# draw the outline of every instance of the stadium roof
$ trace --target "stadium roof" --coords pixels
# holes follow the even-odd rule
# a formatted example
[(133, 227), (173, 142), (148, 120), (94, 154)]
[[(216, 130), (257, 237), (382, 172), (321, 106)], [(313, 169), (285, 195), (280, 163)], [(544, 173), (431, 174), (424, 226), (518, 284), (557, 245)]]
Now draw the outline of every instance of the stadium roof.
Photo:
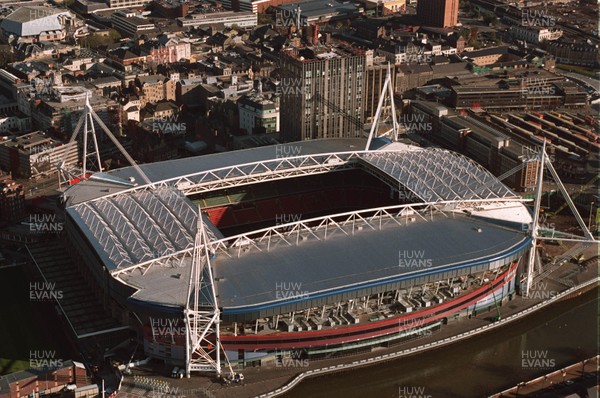
[[(361, 138), (355, 139), (344, 139), (316, 140), (286, 144), (274, 145), (200, 156), (138, 165), (153, 183), (176, 178), (181, 176), (188, 175), (235, 165), (257, 162), (289, 156), (292, 152), (298, 156), (333, 152), (352, 151), (360, 151), (366, 146), (366, 140)], [(65, 196), (67, 205), (72, 205), (125, 190), (129, 187), (119, 184), (108, 184), (91, 179), (79, 183), (71, 187), (65, 192)], [(137, 181), (144, 181), (133, 167), (125, 167), (109, 172), (110, 175), (127, 180), (132, 176)]]
[(255, 250), (238, 257), (217, 256), (212, 262), (215, 274), (220, 304), (224, 309), (230, 308), (273, 304), (290, 300), (280, 286), (297, 286), (292, 290), (313, 299), (320, 295), (331, 295), (368, 287), (424, 273), (440, 273), (493, 261), (507, 256), (509, 252), (522, 249), (528, 245), (529, 239), (525, 233), (514, 228), (508, 228), (464, 215), (458, 215), (451, 218), (439, 214), (432, 219), (417, 219), (408, 226), (391, 223), (379, 230), (374, 231), (367, 228), (350, 235), (340, 234), (317, 242), (311, 241), (292, 246), (284, 245), (268, 252)]
[[(184, 250), (192, 250), (195, 238), (198, 208), (177, 190), (159, 189), (152, 191), (137, 191), (124, 195), (119, 195), (97, 201), (84, 203), (68, 208), (67, 212), (86, 236), (109, 271), (171, 255)], [(212, 241), (218, 239), (223, 235), (206, 219)]]
[(440, 201), (482, 199), (512, 197), (517, 196), (485, 169), (473, 161), (454, 152), (440, 149), (430, 148), (421, 151), (377, 152), (362, 155), (361, 159), (381, 170), (396, 181), (399, 188), (408, 188), (425, 201)]
[[(67, 191), (85, 199), (67, 208), (68, 213), (93, 245), (107, 268), (111, 271), (192, 250), (196, 228), (197, 207), (173, 186), (166, 185), (145, 189), (135, 189), (129, 181), (119, 182), (119, 176), (124, 177), (136, 172), (132, 167), (108, 173), (98, 173), (96, 177), (76, 185)], [(358, 152), (353, 159), (369, 171), (386, 175), (399, 190), (408, 189), (425, 202), (458, 201), (516, 197), (513, 193), (482, 167), (461, 155), (449, 151), (437, 149), (424, 149), (393, 144), (374, 152)], [(175, 178), (182, 174), (199, 170), (206, 175), (212, 173), (210, 168), (275, 158), (282, 147), (278, 145), (228, 153), (143, 165), (144, 170), (154, 182), (162, 178)], [(298, 144), (297, 153), (307, 154), (318, 153), (313, 142), (308, 144)], [(337, 139), (337, 148), (360, 147)], [(331, 150), (336, 143), (324, 140), (323, 150)], [(261, 170), (251, 163), (243, 168), (251, 172)], [(225, 179), (239, 177), (236, 173), (225, 170)], [(215, 240), (221, 233), (209, 222)], [(292, 162), (277, 168), (282, 171), (286, 167), (293, 168), (297, 163)], [(129, 191), (114, 195), (102, 196), (113, 191), (118, 193), (125, 189)], [(333, 167), (341, 166), (336, 162)]]
[[(376, 151), (363, 151), (365, 139), (339, 139), (292, 143), (150, 164), (140, 166), (154, 184), (132, 187), (129, 177), (142, 180), (133, 167), (102, 173), (65, 191), (68, 216), (86, 238), (108, 271), (115, 277), (137, 289), (133, 299), (158, 305), (179, 306), (184, 304), (199, 209), (185, 196), (190, 185), (212, 184), (225, 181), (241, 184), (256, 183), (267, 179), (252, 180), (247, 177), (256, 175), (285, 178), (307, 175), (295, 172), (300, 169), (321, 173), (360, 167), (384, 180), (393, 188), (410, 190), (422, 199), (421, 210), (432, 211), (432, 222), (418, 221), (409, 226), (398, 223), (399, 214), (384, 217), (391, 224), (349, 235), (334, 221), (339, 235), (311, 242), (312, 237), (318, 237), (323, 231), (305, 229), (301, 244), (287, 246), (275, 244), (265, 251), (259, 248), (266, 243), (257, 241), (244, 248), (244, 254), (235, 258), (228, 252), (237, 252), (253, 238), (226, 239), (205, 216), (205, 224), (217, 255), (214, 261), (221, 305), (226, 307), (255, 306), (273, 301), (274, 282), (299, 281), (310, 292), (323, 292), (392, 278), (411, 277), (408, 271), (398, 269), (398, 251), (404, 248), (424, 252), (432, 262), (433, 272), (439, 267), (464, 267), (466, 262), (487, 261), (526, 243), (527, 237), (522, 227), (513, 223), (531, 223), (531, 218), (515, 195), (487, 171), (466, 157), (446, 150), (414, 147), (394, 142)], [(472, 217), (457, 215), (435, 215), (435, 211), (460, 211), (455, 208), (449, 210), (447, 201), (459, 203), (478, 213)], [(485, 217), (512, 221), (508, 227)], [(485, 202), (490, 204), (494, 216), (486, 215)], [(511, 207), (509, 219), (504, 217), (502, 207)], [(206, 190), (222, 189), (224, 185), (207, 185)], [(359, 216), (356, 221), (367, 226), (365, 217)], [(478, 201), (478, 205), (467, 205), (467, 201)], [(282, 236), (277, 231), (274, 242)], [(283, 152), (292, 150), (294, 156)], [(412, 208), (401, 209), (415, 213)]]
[[(438, 213), (429, 219), (415, 218), (409, 226), (391, 222), (376, 231), (366, 227), (352, 233), (349, 224), (345, 228), (347, 233), (332, 234), (324, 240), (324, 230), (315, 232), (321, 239), (301, 239), (298, 245), (270, 243), (275, 247), (268, 251), (252, 248), (238, 257), (218, 253), (211, 261), (220, 306), (226, 315), (245, 314), (254, 319), (266, 310), (287, 305), (294, 301), (303, 303), (307, 307), (335, 301), (333, 297), (345, 295), (354, 297), (356, 292), (366, 289), (372, 294), (389, 290), (390, 286), (429, 275), (435, 280), (474, 273), (474, 267), (480, 267), (478, 271), (493, 269), (518, 256), (530, 246), (529, 236), (514, 224), (510, 227), (467, 215), (446, 216)], [(139, 289), (132, 297), (141, 306), (157, 305), (175, 308), (185, 305), (191, 259), (187, 258), (180, 267), (164, 267), (154, 268), (141, 278), (139, 274), (120, 274), (119, 278)]]

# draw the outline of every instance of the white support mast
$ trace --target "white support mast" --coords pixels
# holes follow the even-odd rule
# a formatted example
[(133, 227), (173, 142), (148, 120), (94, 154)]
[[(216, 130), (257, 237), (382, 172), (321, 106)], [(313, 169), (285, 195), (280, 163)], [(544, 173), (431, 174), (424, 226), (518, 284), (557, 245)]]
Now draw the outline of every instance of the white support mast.
[(527, 298), (532, 285), (535, 265), (535, 260), (537, 249), (537, 244), (539, 216), (541, 201), (543, 182), (543, 174), (546, 157), (545, 151), (546, 143), (545, 138), (543, 144), (541, 151), (539, 153), (538, 176), (533, 214), (533, 221), (529, 230), (529, 234), (531, 238), (531, 244), (528, 261), (526, 265), (526, 278), (524, 290), (522, 295)]
[[(63, 162), (58, 163), (59, 175), (64, 172), (66, 182), (74, 177), (80, 177), (84, 179), (89, 169), (88, 165), (88, 159), (92, 160), (96, 165), (98, 172), (103, 172), (95, 128), (94, 120), (95, 121), (133, 167), (141, 178), (147, 184), (153, 184), (150, 180), (109, 129), (96, 113), (90, 104), (89, 92), (86, 96), (84, 108), (81, 116), (68, 143), (75, 141), (83, 126), (83, 143), (82, 170), (78, 172), (67, 170)], [(88, 154), (88, 135), (91, 135), (94, 151)]]
[[(82, 170), (82, 176), (85, 176), (87, 172), (87, 162), (89, 156), (95, 156), (96, 166), (99, 172), (102, 172), (102, 166), (100, 157), (100, 153), (97, 141), (95, 129), (92, 117), (93, 110), (90, 105), (89, 100), (89, 94), (86, 94), (85, 104), (82, 117), (84, 121), (83, 143)], [(94, 152), (88, 154), (88, 135), (91, 135), (94, 148)], [(76, 135), (76, 134), (70, 140), (72, 142)]]
[[(533, 220), (529, 232), (532, 242), (528, 258), (523, 296), (527, 297), (535, 281), (541, 280), (556, 269), (564, 261), (579, 254), (592, 245), (598, 243), (588, 228), (572, 200), (568, 192), (546, 154), (546, 140), (544, 139), (543, 145), (539, 155), (539, 165), (537, 185), (535, 196)], [(567, 237), (559, 236), (553, 236), (549, 238), (539, 235), (539, 214), (540, 212), (544, 171), (546, 166), (571, 210), (583, 233), (584, 237), (577, 237), (572, 235)], [(537, 252), (537, 243), (541, 240), (550, 240), (570, 242), (578, 243), (568, 250), (559, 258), (554, 260), (553, 265), (543, 269), (541, 262), (536, 256)], [(536, 262), (541, 270), (535, 275)]]
[(391, 67), (388, 61), (386, 76), (379, 99), (377, 110), (371, 126), (365, 150), (369, 150), (373, 136), (376, 132), (383, 109), (383, 106), (386, 96), (390, 99), (391, 107), (392, 129), (384, 134), (392, 133), (394, 141), (397, 141), (398, 137), (398, 123), (396, 115), (394, 99), (394, 93), (391, 75)]
[(216, 373), (219, 377), (221, 374), (220, 345), (220, 332), (219, 328), (220, 316), (210, 261), (210, 257), (213, 251), (210, 247), (210, 241), (206, 232), (201, 211), (199, 209), (196, 236), (191, 268), (187, 302), (184, 311), (184, 319), (186, 326), (186, 376), (190, 378), (191, 372), (201, 372)]

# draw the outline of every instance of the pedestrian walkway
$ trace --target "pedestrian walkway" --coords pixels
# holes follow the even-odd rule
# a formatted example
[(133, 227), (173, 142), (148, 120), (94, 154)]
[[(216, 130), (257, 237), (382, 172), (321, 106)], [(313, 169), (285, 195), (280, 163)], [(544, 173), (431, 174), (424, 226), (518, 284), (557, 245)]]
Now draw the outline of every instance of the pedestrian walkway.
[(494, 395), (489, 398), (504, 398), (533, 396), (540, 397), (577, 397), (570, 394), (578, 394), (579, 397), (583, 397), (586, 392), (588, 397), (598, 397), (598, 367), (600, 363), (600, 356), (596, 356), (561, 369), (530, 381), (519, 383), (518, 385)]

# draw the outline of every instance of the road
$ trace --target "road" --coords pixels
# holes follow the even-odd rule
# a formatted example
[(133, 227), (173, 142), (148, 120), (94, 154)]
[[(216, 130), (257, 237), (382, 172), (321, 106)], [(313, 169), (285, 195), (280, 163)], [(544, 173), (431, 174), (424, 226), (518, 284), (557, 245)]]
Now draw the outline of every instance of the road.
[(22, 184), (25, 191), (25, 199), (31, 199), (36, 197), (53, 195), (57, 194), (58, 182), (58, 176), (55, 172), (51, 176), (43, 178), (36, 180), (18, 180), (17, 182)]
[(573, 72), (569, 72), (562, 70), (556, 70), (557, 74), (559, 74), (574, 80), (578, 83), (584, 85), (589, 88), (593, 88), (596, 92), (600, 92), (600, 80), (588, 76)]

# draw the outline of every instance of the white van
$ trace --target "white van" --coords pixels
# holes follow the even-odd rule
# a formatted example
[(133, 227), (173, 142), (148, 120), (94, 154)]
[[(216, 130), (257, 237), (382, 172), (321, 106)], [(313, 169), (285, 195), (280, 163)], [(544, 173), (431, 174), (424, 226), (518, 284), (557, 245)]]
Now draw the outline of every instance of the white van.
[(77, 388), (76, 384), (72, 383), (68, 383), (64, 388), (64, 391), (75, 391)]

